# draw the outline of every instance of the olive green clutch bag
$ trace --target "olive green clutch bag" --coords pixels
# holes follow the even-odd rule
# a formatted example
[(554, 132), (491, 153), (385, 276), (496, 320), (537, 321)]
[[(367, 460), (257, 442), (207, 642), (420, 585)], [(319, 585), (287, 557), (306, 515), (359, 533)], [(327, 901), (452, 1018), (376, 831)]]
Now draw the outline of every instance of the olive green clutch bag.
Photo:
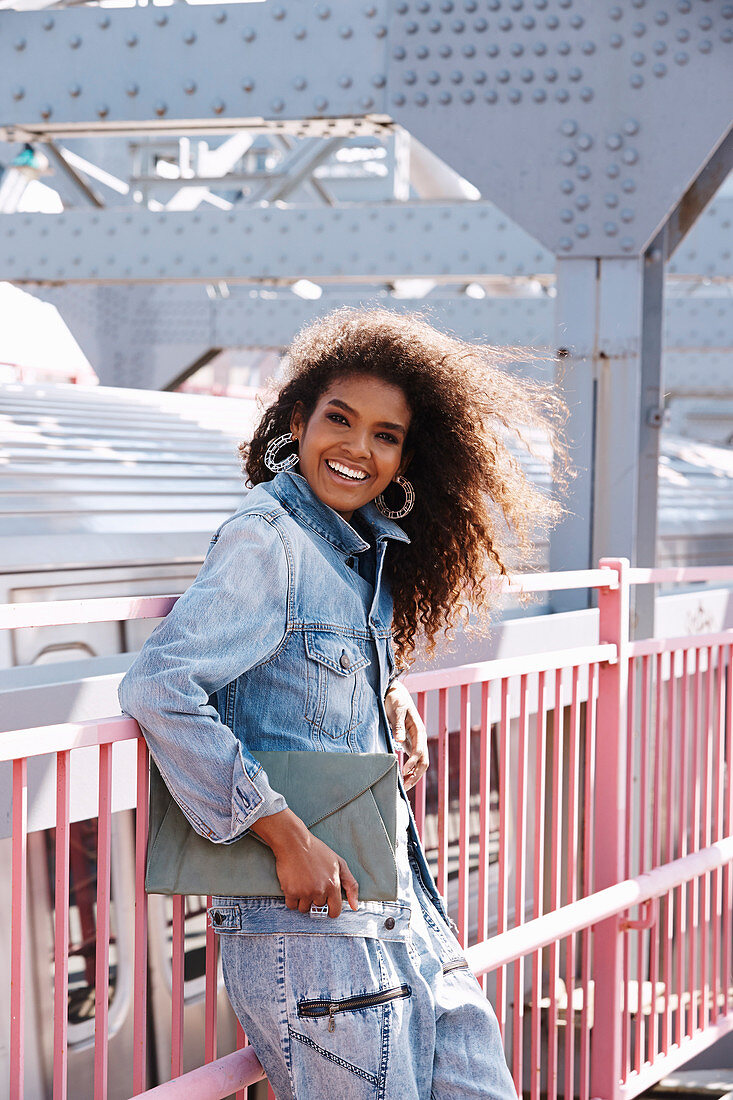
[[(395, 857), (397, 793), (397, 758), (391, 753), (364, 754), (305, 751), (251, 753), (264, 767), (272, 788), (283, 795), (289, 807), (302, 819), (312, 833), (345, 859), (359, 886), (359, 899), (365, 901), (395, 901), (397, 896), (397, 875)], [(269, 847), (251, 833), (229, 844), (216, 844), (197, 834), (175, 802), (151, 757), (150, 774), (149, 828), (145, 885), (148, 893), (241, 896), (284, 896), (275, 871), (275, 859)]]

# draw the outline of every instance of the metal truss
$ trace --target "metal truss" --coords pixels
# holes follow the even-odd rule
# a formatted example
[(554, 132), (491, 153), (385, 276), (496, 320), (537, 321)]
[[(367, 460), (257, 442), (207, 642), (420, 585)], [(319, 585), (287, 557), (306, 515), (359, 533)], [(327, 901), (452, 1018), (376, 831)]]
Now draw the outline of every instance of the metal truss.
[[(0, 112), (5, 137), (152, 131), (222, 132), (265, 123), (276, 130), (329, 136), (398, 123), (433, 150), (555, 254), (579, 256), (633, 255), (646, 247), (729, 129), (733, 78), (730, 7), (705, 0), (685, 0), (653, 11), (635, 0), (611, 5), (590, 0), (473, 0), (430, 2), (342, 0), (338, 3), (280, 3), (6, 12), (0, 37)], [(674, 118), (674, 141), (668, 139), (668, 119)]]

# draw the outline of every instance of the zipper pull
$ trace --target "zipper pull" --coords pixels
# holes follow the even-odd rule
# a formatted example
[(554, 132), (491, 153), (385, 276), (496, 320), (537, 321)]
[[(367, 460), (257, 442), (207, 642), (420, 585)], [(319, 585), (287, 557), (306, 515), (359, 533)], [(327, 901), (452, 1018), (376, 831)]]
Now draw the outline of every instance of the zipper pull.
[(336, 1006), (332, 1004), (329, 1007), (329, 1017), (328, 1032), (335, 1032), (335, 1018)]

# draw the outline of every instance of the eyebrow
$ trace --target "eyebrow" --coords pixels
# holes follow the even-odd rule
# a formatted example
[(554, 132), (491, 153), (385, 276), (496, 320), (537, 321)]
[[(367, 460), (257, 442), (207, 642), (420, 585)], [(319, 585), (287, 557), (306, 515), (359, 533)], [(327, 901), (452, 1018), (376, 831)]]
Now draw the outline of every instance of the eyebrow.
[[(336, 398), (331, 398), (327, 404), (334, 405), (355, 416), (360, 414), (346, 403)], [(406, 434), (406, 429), (403, 424), (382, 421), (378, 422), (377, 426), (383, 428), (400, 431)]]

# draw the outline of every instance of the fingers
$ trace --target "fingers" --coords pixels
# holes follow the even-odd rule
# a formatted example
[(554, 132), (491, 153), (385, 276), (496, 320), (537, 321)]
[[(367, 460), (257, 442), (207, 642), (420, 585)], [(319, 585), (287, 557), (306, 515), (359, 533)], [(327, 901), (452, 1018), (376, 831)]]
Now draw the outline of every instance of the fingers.
[(341, 885), (346, 893), (347, 900), (352, 910), (356, 911), (358, 906), (358, 883), (350, 871), (346, 862), (343, 858), (339, 857), (339, 865)]
[(404, 764), (402, 774), (403, 782), (407, 791), (418, 782), (425, 774), (428, 769), (429, 761), (427, 750), (419, 749), (413, 751)]

